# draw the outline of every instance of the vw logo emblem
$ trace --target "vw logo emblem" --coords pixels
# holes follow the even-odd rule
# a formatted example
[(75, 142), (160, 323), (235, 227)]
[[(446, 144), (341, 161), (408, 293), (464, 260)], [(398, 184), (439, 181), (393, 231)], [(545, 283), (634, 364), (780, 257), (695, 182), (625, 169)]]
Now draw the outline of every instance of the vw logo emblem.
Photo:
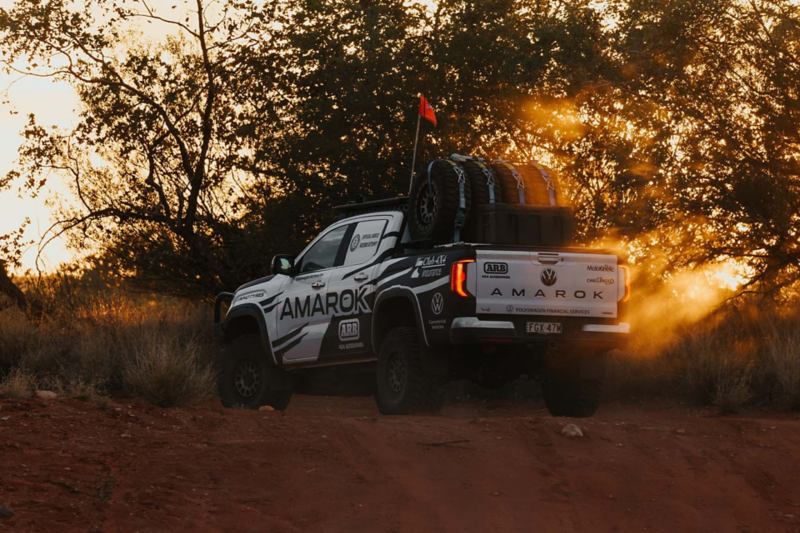
[(514, 307), (512, 305), (508, 305), (506, 309), (507, 313), (513, 313), (514, 311)]
[(542, 271), (540, 278), (543, 284), (549, 287), (555, 284), (557, 280), (557, 276), (554, 270), (548, 268)]
[(357, 233), (351, 242), (350, 246), (350, 250), (351, 252), (355, 251), (358, 246), (360, 242), (360, 237)]
[(431, 309), (434, 314), (438, 315), (442, 313), (444, 305), (444, 300), (442, 294), (437, 292), (433, 297), (431, 303)]

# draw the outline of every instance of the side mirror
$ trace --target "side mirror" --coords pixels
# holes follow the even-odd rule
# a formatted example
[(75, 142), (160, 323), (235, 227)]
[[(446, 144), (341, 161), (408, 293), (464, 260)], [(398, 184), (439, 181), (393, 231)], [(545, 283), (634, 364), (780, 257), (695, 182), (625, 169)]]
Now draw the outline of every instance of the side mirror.
[(272, 273), (277, 275), (280, 274), (291, 276), (294, 269), (294, 258), (290, 255), (277, 255), (273, 257), (271, 267)]

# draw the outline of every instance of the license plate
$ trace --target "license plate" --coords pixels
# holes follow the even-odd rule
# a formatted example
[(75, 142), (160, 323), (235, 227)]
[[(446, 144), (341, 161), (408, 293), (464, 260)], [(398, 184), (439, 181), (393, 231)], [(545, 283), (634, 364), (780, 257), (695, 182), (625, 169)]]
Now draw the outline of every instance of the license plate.
[(542, 322), (527, 322), (526, 333), (545, 334), (562, 334), (562, 323)]

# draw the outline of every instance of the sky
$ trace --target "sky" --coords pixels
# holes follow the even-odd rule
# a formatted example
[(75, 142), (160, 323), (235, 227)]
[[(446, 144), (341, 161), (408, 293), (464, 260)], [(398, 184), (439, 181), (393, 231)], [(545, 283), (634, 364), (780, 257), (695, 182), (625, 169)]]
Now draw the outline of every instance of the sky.
[[(54, 82), (50, 80), (29, 77), (21, 79), (0, 73), (0, 101), (10, 100), (9, 104), (0, 104), (0, 174), (5, 175), (13, 169), (21, 139), (20, 133), (27, 121), (28, 114), (35, 113), (38, 123), (68, 127), (74, 122), (78, 103), (75, 93), (68, 84)], [(38, 199), (20, 198), (16, 187), (0, 193), (0, 235), (17, 229), (27, 216), (32, 220), (26, 236), (36, 240), (52, 224), (52, 209), (44, 203), (62, 189), (59, 183), (52, 183)], [(72, 257), (63, 240), (52, 242), (46, 249), (41, 266), (52, 268)], [(38, 247), (30, 247), (23, 258), (24, 269), (33, 268)], [(10, 0), (0, 0), (0, 7), (4, 7)], [(12, 110), (19, 114), (12, 115)]]

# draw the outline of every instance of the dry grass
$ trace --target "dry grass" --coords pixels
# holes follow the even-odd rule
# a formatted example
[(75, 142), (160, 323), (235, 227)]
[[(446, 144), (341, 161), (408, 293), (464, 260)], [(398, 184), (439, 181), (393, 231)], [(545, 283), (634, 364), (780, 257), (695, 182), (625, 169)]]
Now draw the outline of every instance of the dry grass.
[(27, 398), (31, 397), (36, 387), (35, 377), (30, 373), (20, 368), (14, 368), (1, 379), (0, 384), (0, 398)]
[(197, 400), (212, 395), (215, 389), (216, 377), (210, 365), (201, 363), (200, 350), (196, 341), (182, 342), (176, 338), (153, 334), (138, 344), (132, 356), (124, 361), (122, 378), (126, 389), (160, 407), (170, 407), (189, 404)]
[(609, 389), (617, 396), (649, 394), (672, 395), (677, 394), (699, 404), (714, 405), (724, 412), (737, 412), (756, 406), (768, 406), (780, 409), (800, 409), (800, 310), (765, 310), (761, 306), (741, 309), (731, 309), (705, 324), (694, 324), (668, 345), (650, 351), (645, 343), (635, 344), (633, 349), (616, 355), (611, 360)]
[(109, 392), (121, 390), (147, 399), (161, 406), (186, 405), (199, 401), (213, 392), (215, 377), (212, 365), (217, 349), (210, 335), (210, 313), (206, 306), (196, 305), (167, 298), (128, 293), (112, 288), (105, 289), (73, 287), (74, 280), (59, 278), (56, 283), (36, 287), (43, 301), (61, 301), (59, 308), (51, 308), (45, 320), (34, 321), (13, 307), (0, 311), (0, 376), (6, 375), (1, 395), (28, 395), (37, 388), (55, 391), (60, 395), (105, 404)]
[(768, 328), (764, 362), (768, 375), (772, 376), (773, 400), (776, 406), (788, 409), (800, 409), (800, 320), (790, 328), (781, 329), (772, 326)]
[[(167, 299), (127, 293), (107, 286), (84, 288), (71, 286), (72, 281), (61, 277), (57, 283), (37, 287), (43, 300), (62, 302), (44, 321), (34, 322), (13, 308), (0, 311), (0, 397), (27, 397), (37, 388), (45, 388), (66, 396), (104, 404), (108, 393), (125, 391), (161, 406), (191, 405), (214, 393), (215, 378), (213, 367), (217, 348), (211, 337), (209, 307)], [(735, 412), (756, 406), (767, 406), (780, 409), (800, 409), (800, 309), (764, 308), (763, 301), (753, 305), (733, 308), (698, 322), (695, 317), (656, 335), (646, 327), (636, 334), (631, 349), (612, 356), (606, 390), (613, 396), (677, 396), (697, 404), (714, 405), (724, 412)], [(669, 322), (668, 317), (654, 312), (653, 324)]]

